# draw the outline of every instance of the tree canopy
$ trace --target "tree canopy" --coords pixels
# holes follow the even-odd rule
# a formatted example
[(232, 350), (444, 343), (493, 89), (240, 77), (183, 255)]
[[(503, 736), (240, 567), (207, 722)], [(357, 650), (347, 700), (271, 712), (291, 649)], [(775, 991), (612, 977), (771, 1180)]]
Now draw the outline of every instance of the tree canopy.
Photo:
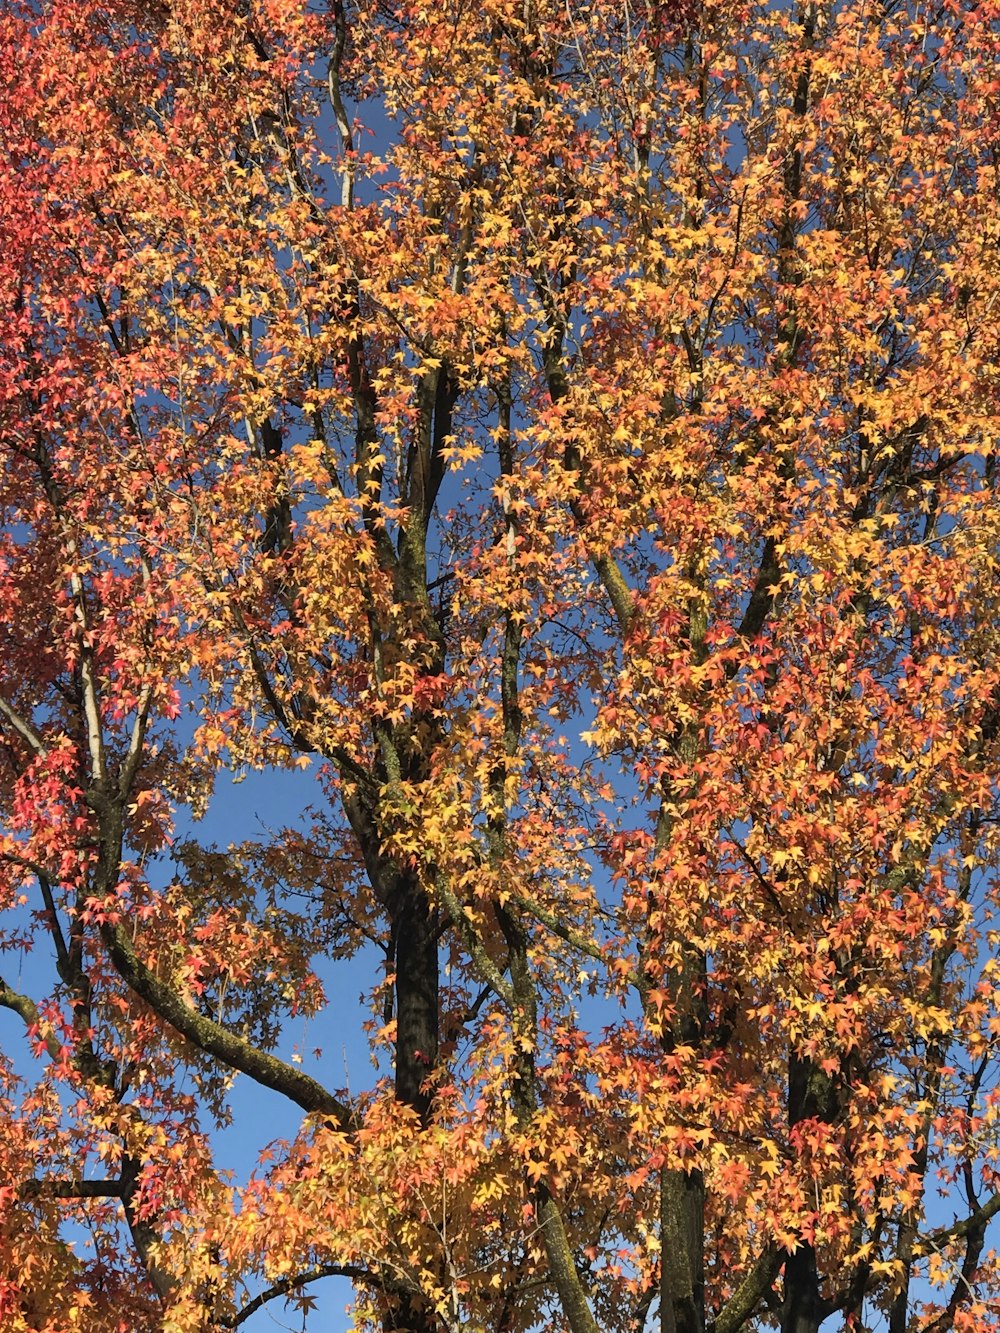
[[(0, 784), (0, 1325), (13, 1333), (222, 1333), (290, 1300), (306, 1313), (325, 1274), (353, 1280), (355, 1328), (390, 1333), (709, 1333), (1000, 1330), (1000, 1265), (988, 1229), (1000, 1206), (998, 763), (1000, 756), (1000, 7), (995, 0), (5, 0), (0, 10)], [(289, 1143), (259, 1125), (261, 1161), (246, 1179), (217, 1169), (214, 1138), (238, 1075), (302, 1113)], [(302, 791), (301, 767), (316, 775), (315, 800), (289, 828), (226, 827), (210, 820), (215, 785), (247, 771)], [(353, 1014), (327, 995), (342, 967), (366, 968), (368, 994)], [(342, 1087), (346, 1030), (373, 1053), (370, 1085)], [(304, 1014), (318, 1054), (290, 1049)]]

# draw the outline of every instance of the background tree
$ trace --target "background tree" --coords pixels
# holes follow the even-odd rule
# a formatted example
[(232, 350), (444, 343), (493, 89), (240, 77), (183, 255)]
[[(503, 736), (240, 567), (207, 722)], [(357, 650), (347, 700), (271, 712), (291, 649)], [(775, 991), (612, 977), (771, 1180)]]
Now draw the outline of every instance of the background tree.
[[(997, 873), (1000, 183), (1000, 8), (984, 3), (500, 0), (310, 5), (280, 0), (5, 0), (0, 21), (0, 506), (0, 850), (5, 950), (32, 949), (27, 983), (0, 980), (0, 1002), (23, 1022), (25, 1044), (0, 1064), (0, 1323), (11, 1331), (231, 1330), (282, 1296), (304, 1305), (321, 1275), (353, 1278), (359, 1328), (710, 1332), (1000, 1329), (1000, 1272), (987, 1235), (998, 1193)], [(218, 773), (260, 769), (277, 786), (300, 765), (319, 772), (324, 797), (294, 828), (217, 847), (173, 837), (176, 813), (205, 814)], [(350, 957), (371, 961), (370, 1006), (355, 1016), (377, 1062), (371, 1088), (343, 1090), (335, 1058), (292, 1060), (281, 1032), (295, 1013), (331, 1030), (322, 977)], [(268, 1145), (252, 1178), (236, 1182), (214, 1169), (212, 1136), (239, 1073), (302, 1109), (294, 1142)]]

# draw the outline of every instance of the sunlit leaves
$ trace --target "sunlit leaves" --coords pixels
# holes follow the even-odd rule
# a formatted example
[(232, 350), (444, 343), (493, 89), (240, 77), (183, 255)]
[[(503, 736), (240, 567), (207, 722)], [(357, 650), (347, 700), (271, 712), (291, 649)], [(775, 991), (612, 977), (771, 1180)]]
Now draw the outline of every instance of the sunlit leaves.
[[(782, 1320), (803, 1254), (816, 1258), (813, 1300), (853, 1327), (906, 1300), (911, 1269), (934, 1284), (950, 1327), (994, 1327), (997, 1272), (974, 1219), (998, 1185), (996, 928), (998, 253), (995, 7), (517, 4), (111, 4), (48, 2), (0, 18), (0, 286), (7, 314), (0, 338), (0, 892), (6, 949), (34, 943), (28, 966), (0, 968), (0, 1002), (25, 1033), (25, 1062), (4, 1069), (0, 1318), (14, 1330), (227, 1328), (260, 1288), (309, 1304), (308, 1275), (337, 1269), (355, 1281), (358, 1326), (573, 1328), (631, 1329), (651, 1311), (672, 1246), (671, 1187), (696, 1191), (707, 1317), (730, 1332)], [(237, 1068), (307, 1108), (325, 1084), (294, 1141), (264, 1147), (258, 1170), (233, 1182), (214, 1167), (207, 1126), (226, 1121)], [(310, 806), (293, 828), (188, 828), (230, 776), (256, 772)], [(426, 925), (431, 1020), (407, 1049), (414, 922)], [(373, 1079), (343, 1089), (342, 1046), (370, 1049)], [(358, 1014), (344, 1011), (339, 968), (366, 969)]]

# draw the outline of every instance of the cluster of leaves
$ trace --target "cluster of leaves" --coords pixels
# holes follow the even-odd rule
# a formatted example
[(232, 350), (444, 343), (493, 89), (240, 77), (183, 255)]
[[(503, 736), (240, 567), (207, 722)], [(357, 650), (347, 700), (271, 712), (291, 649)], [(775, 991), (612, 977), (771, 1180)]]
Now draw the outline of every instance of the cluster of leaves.
[[(1000, 620), (1000, 9), (995, 0), (438, 0), (185, 0), (5, 0), (0, 23), (0, 727), (0, 949), (28, 951), (27, 982), (0, 981), (19, 1051), (0, 1065), (0, 1322), (14, 1333), (232, 1330), (279, 1297), (309, 1308), (314, 1280), (351, 1278), (359, 1329), (705, 1333), (1000, 1329), (1000, 1261), (987, 1242), (1000, 1202), (998, 831)], [(232, 828), (226, 849), (177, 838), (178, 815), (210, 815), (217, 776), (253, 770), (300, 792), (302, 766), (318, 773), (314, 810), (273, 836)], [(302, 1110), (301, 1130), (238, 1181), (214, 1165), (212, 1135), (239, 1074)], [(356, 1028), (376, 1062), (372, 1088), (337, 1089), (336, 1049), (306, 1065), (284, 1034), (301, 1013), (323, 1034), (334, 1017), (322, 984), (344, 966), (372, 965)]]

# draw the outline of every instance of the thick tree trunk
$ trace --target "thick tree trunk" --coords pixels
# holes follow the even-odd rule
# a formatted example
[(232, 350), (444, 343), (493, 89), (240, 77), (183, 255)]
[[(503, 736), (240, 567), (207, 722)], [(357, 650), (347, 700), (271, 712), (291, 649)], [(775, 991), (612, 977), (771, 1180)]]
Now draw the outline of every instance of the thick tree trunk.
[[(815, 1249), (811, 1243), (802, 1242), (786, 1260), (784, 1270), (784, 1298), (781, 1317), (781, 1333), (818, 1333), (823, 1316), (823, 1303)], [(834, 1080), (819, 1069), (815, 1062), (792, 1051), (789, 1056), (788, 1081), (788, 1116), (790, 1128), (807, 1119), (831, 1120), (836, 1113), (837, 1089)]]
[[(662, 1169), (660, 1178), (660, 1333), (705, 1333), (705, 1185), (702, 1170)], [(703, 952), (689, 945), (684, 948), (684, 963), (669, 979), (674, 1001), (674, 1014), (670, 1028), (660, 1041), (667, 1054), (681, 1045), (701, 1048), (706, 1039), (708, 1016), (706, 1000), (707, 984), (707, 962)], [(694, 753), (693, 741), (688, 737), (685, 743), (690, 754)]]
[(402, 888), (393, 923), (395, 936), (396, 1010), (395, 1088), (399, 1100), (416, 1110), (425, 1124), (430, 1113), (432, 1094), (427, 1082), (438, 1060), (438, 987), (439, 983), (437, 931), (433, 913), (425, 895), (415, 883), (407, 881)]
[(822, 1309), (815, 1249), (811, 1244), (803, 1244), (786, 1260), (784, 1272), (785, 1297), (782, 1309), (781, 1333), (818, 1333), (822, 1319)]
[[(396, 1032), (395, 1053), (395, 1091), (399, 1100), (417, 1112), (422, 1125), (429, 1123), (433, 1100), (430, 1080), (438, 1058), (438, 993), (439, 979), (437, 930), (433, 909), (419, 883), (413, 877), (400, 873), (382, 854), (376, 816), (356, 789), (347, 791), (343, 805), (359, 842), (373, 888), (389, 920), (394, 947)], [(388, 1333), (441, 1333), (441, 1324), (420, 1293), (415, 1279), (387, 1274), (380, 1299), (382, 1326)]]
[(660, 1192), (661, 1259), (660, 1301), (662, 1333), (704, 1333), (705, 1321), (704, 1277), (704, 1223), (705, 1191), (703, 1173), (699, 1171), (684, 1172), (665, 1170), (661, 1173)]
[[(395, 1000), (396, 1010), (395, 1089), (398, 1100), (417, 1112), (423, 1125), (429, 1122), (434, 1095), (428, 1081), (435, 1070), (438, 1052), (438, 950), (435, 917), (425, 894), (412, 879), (399, 881), (391, 909), (392, 926), (395, 939)], [(382, 1325), (390, 1333), (441, 1333), (442, 1324), (419, 1292), (405, 1283), (386, 1289), (387, 1303)]]

